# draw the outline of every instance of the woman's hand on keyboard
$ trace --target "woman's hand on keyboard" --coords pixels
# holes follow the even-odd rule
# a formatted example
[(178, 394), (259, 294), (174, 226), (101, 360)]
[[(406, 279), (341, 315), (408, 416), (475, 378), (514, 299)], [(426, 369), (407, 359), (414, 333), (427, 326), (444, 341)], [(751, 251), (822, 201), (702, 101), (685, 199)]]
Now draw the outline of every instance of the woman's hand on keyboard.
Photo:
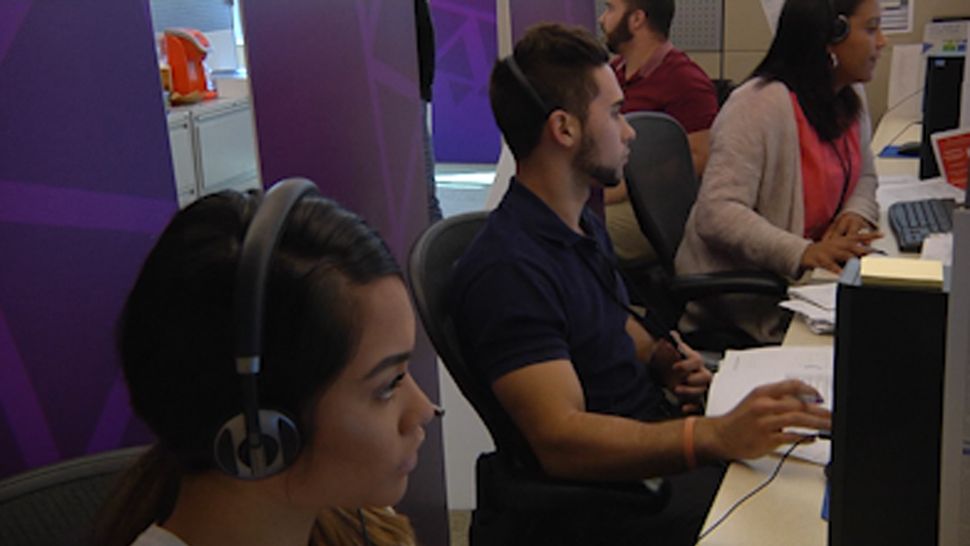
[(804, 252), (801, 258), (801, 265), (805, 270), (820, 267), (836, 273), (841, 273), (841, 266), (851, 258), (865, 255), (872, 252), (869, 242), (882, 236), (880, 233), (858, 233), (851, 235), (833, 236), (818, 242), (811, 243)]
[(874, 232), (875, 227), (867, 220), (857, 213), (851, 212), (846, 212), (841, 214), (833, 221), (825, 232), (822, 237), (822, 241), (835, 237), (865, 233), (877, 234), (879, 239), (883, 235), (875, 230)]

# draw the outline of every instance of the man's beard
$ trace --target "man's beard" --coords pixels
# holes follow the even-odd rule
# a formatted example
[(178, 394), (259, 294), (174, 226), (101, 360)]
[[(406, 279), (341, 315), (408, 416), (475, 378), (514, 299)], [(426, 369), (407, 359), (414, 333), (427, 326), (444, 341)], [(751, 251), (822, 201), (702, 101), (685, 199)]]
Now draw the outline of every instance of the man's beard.
[(632, 10), (627, 10), (619, 21), (611, 31), (606, 32), (604, 28), (605, 38), (605, 44), (609, 51), (615, 54), (619, 54), (619, 48), (625, 43), (631, 40), (633, 36), (629, 29), (629, 18), (632, 14)]
[(594, 156), (596, 152), (596, 148), (591, 139), (584, 134), (581, 141), (579, 150), (573, 161), (573, 166), (575, 170), (588, 176), (604, 187), (610, 188), (615, 187), (620, 184), (622, 176), (618, 167), (610, 167), (595, 161)]

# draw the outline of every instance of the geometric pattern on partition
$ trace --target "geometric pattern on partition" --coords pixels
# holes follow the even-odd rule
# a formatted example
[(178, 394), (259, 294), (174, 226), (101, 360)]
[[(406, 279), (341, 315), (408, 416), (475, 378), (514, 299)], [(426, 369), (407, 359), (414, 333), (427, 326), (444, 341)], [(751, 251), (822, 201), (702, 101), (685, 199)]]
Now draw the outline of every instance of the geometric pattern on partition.
[(67, 458), (150, 440), (150, 436), (131, 414), (116, 355), (112, 332), (124, 299), (152, 241), (176, 209), (175, 191), (147, 3), (118, 0), (79, 3), (8, 0), (0, 5), (0, 157), (0, 443), (0, 477)]
[(496, 0), (430, 0), (436, 36), (436, 69), (433, 92), (434, 142), (436, 159), (441, 162), (456, 163), (492, 163), (497, 162), (500, 142), (498, 130), (493, 120), (488, 99), (488, 85), (490, 73), (497, 56)]

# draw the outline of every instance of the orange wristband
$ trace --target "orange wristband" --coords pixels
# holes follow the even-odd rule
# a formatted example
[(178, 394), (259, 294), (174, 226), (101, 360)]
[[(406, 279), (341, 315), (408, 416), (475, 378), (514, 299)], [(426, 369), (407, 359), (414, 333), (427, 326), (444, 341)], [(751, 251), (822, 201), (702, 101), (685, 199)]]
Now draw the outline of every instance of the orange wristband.
[(689, 416), (684, 420), (683, 441), (683, 449), (685, 462), (688, 469), (694, 469), (697, 465), (694, 443), (694, 426), (697, 418), (694, 416)]

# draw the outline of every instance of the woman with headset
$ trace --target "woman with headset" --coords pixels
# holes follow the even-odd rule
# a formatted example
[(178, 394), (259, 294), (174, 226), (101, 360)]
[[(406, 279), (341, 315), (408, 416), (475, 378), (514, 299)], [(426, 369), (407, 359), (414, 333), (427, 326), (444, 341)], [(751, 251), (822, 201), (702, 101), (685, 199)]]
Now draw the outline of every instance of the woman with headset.
[(368, 542), (365, 519), (386, 519), (380, 511), (336, 510), (340, 507), (391, 506), (401, 499), (434, 408), (407, 371), (415, 340), (415, 321), (401, 272), (381, 238), (358, 217), (319, 195), (310, 182), (291, 180), (276, 185), (264, 197), (228, 192), (207, 197), (178, 213), (152, 249), (129, 297), (118, 328), (121, 358), (133, 408), (158, 437), (158, 442), (130, 473), (96, 528), (96, 544), (132, 544), (137, 546), (298, 545), (321, 543), (327, 535), (314, 525), (351, 525)]
[[(880, 236), (875, 191), (877, 183), (870, 146), (871, 126), (860, 84), (869, 81), (885, 41), (880, 26), (880, 8), (878, 0), (786, 0), (772, 45), (750, 79), (734, 91), (712, 126), (710, 159), (676, 259), (677, 272), (686, 274), (744, 270), (764, 270), (795, 279), (817, 266), (837, 273), (849, 258), (870, 253), (869, 243)], [(689, 331), (713, 323), (733, 323), (759, 342), (781, 341), (789, 318), (778, 309), (776, 298), (750, 296), (726, 296), (702, 305), (690, 305), (682, 327)]]

